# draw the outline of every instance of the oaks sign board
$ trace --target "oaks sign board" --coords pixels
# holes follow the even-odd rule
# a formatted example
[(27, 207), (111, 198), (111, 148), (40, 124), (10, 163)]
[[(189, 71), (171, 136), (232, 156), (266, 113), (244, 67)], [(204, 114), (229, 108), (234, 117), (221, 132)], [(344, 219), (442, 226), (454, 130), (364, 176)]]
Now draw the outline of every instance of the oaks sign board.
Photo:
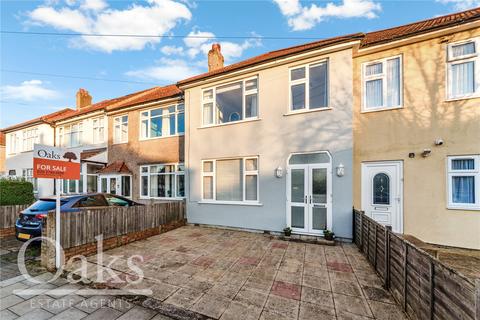
[(48, 178), (61, 179), (80, 180), (80, 153), (51, 146), (36, 144), (34, 146), (33, 169), (33, 177), (38, 178)]

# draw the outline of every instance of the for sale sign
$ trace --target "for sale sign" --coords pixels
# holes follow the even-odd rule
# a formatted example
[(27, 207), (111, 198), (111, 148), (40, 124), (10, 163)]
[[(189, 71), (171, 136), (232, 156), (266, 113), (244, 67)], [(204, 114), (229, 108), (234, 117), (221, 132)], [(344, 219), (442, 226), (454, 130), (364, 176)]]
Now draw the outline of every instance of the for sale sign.
[(34, 145), (33, 176), (36, 178), (48, 178), (61, 179), (80, 180), (80, 154), (69, 150), (65, 150), (61, 148), (36, 144)]

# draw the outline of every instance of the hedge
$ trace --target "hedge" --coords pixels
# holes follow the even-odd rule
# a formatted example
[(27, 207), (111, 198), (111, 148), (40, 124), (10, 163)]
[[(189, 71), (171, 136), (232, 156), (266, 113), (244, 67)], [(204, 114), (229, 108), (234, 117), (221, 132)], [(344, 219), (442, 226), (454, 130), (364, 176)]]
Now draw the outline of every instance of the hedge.
[(27, 181), (21, 180), (0, 179), (0, 205), (13, 205), (30, 204), (35, 201), (33, 190), (33, 184)]

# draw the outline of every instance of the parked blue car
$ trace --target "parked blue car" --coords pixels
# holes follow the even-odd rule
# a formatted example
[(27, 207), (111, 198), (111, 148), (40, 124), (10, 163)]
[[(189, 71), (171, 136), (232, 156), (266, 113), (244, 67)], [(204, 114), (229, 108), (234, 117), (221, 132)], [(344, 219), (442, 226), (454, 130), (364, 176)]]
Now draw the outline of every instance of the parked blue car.
[[(20, 213), (20, 217), (16, 220), (15, 229), (16, 238), (21, 241), (27, 241), (33, 238), (41, 236), (43, 224), (43, 218), (47, 216), (48, 212), (56, 210), (56, 200), (54, 196), (50, 198), (42, 198)], [(98, 193), (94, 193), (90, 194), (86, 194), (65, 196), (61, 196), (61, 212), (78, 212), (84, 209), (113, 206), (130, 206), (143, 205), (141, 204), (126, 198), (112, 194)]]

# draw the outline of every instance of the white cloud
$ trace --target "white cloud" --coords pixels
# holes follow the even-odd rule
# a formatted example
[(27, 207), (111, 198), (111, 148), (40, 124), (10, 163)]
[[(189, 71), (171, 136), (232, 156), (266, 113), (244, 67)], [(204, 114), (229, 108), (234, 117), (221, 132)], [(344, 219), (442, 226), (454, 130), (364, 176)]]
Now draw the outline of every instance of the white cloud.
[(183, 56), (184, 54), (184, 47), (170, 46), (166, 45), (168, 46), (163, 46), (160, 50), (162, 53), (168, 56), (173, 55), (179, 55)]
[(453, 8), (456, 10), (462, 11), (480, 6), (480, 0), (437, 0), (437, 2), (448, 5), (453, 5)]
[(369, 19), (376, 18), (379, 11), (381, 11), (381, 5), (373, 0), (343, 0), (342, 3), (338, 4), (332, 2), (328, 3), (324, 6), (317, 6), (316, 4), (312, 4), (309, 6), (302, 6), (299, 0), (273, 0), (279, 7), (282, 14), (288, 18), (288, 24), (294, 31), (307, 30), (312, 28), (317, 24), (329, 18), (367, 18)]
[[(171, 0), (148, 0), (146, 6), (134, 4), (122, 10), (108, 8), (107, 4), (102, 0), (84, 0), (77, 8), (57, 8), (45, 6), (39, 7), (29, 13), (30, 22), (37, 24), (50, 26), (59, 29), (82, 33), (105, 34), (119, 34), (164, 35), (171, 31), (179, 22), (191, 20), (192, 14), (185, 4)], [(81, 36), (83, 37), (72, 39), (74, 46), (82, 48), (88, 48), (108, 52), (116, 50), (141, 50), (147, 45), (152, 45), (160, 42), (161, 38), (136, 37), (103, 37)]]
[(46, 88), (44, 83), (40, 80), (34, 80), (23, 81), (20, 85), (6, 85), (0, 87), (0, 93), (3, 99), (9, 102), (25, 101), (46, 100), (54, 99), (60, 97), (60, 93), (54, 90)]
[(201, 72), (201, 70), (195, 65), (187, 62), (187, 61), (179, 59), (173, 59), (161, 58), (157, 63), (157, 65), (150, 67), (138, 70), (134, 70), (126, 72), (127, 76), (135, 77), (150, 80), (156, 80), (168, 82), (172, 83), (192, 76)]

